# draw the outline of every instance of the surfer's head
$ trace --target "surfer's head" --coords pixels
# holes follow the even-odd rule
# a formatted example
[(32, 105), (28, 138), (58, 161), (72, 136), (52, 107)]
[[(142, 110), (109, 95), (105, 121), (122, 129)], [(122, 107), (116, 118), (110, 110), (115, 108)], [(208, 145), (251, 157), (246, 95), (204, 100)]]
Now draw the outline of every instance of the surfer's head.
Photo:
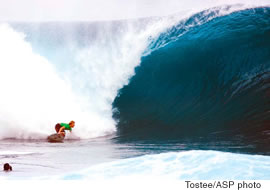
[(4, 171), (12, 171), (12, 167), (7, 163), (5, 163), (4, 166), (3, 170), (4, 168)]
[(70, 121), (69, 124), (71, 128), (72, 126), (72, 129), (75, 125), (75, 121)]

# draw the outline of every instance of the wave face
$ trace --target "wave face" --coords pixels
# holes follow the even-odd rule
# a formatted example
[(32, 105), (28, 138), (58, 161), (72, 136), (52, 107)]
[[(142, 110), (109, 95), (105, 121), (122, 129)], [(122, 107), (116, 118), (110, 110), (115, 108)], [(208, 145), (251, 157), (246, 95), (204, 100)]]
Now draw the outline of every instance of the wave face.
[(120, 137), (137, 138), (152, 138), (175, 139), (194, 136), (201, 137), (212, 135), (216, 136), (221, 135), (230, 137), (235, 135), (255, 137), (257, 141), (269, 140), (270, 118), (270, 8), (260, 8), (243, 10), (234, 12), (228, 15), (214, 17), (216, 10), (207, 10), (194, 15), (188, 19), (180, 22), (169, 30), (163, 33), (149, 45), (147, 52), (141, 59), (141, 65), (136, 68), (135, 76), (131, 78), (130, 83), (120, 90), (112, 106), (117, 109), (113, 116), (118, 122), (118, 133)]

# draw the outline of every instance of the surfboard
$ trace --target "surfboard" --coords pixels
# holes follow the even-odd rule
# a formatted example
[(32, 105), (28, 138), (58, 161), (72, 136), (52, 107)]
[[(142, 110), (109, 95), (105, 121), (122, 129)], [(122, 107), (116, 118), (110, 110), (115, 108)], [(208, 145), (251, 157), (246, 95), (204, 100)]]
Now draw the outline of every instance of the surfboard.
[(64, 138), (65, 137), (56, 133), (54, 134), (53, 134), (49, 136), (48, 136), (47, 140), (49, 141), (47, 142), (63, 142)]

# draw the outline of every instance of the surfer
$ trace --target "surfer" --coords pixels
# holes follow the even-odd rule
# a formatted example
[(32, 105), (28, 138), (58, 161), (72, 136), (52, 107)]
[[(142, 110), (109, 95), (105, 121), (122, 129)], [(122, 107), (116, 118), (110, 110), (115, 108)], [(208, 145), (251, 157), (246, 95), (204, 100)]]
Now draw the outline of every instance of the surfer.
[(64, 137), (65, 137), (65, 130), (70, 130), (68, 131), (72, 132), (72, 128), (74, 128), (75, 124), (75, 122), (74, 121), (70, 121), (69, 124), (64, 123), (60, 123), (56, 124), (55, 128), (56, 132)]

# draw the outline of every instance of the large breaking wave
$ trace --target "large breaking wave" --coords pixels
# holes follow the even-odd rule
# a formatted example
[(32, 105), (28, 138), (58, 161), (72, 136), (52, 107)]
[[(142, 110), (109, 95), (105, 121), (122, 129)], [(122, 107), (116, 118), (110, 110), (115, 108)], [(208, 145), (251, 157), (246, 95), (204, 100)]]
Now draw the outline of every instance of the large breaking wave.
[[(169, 30), (161, 34), (159, 38), (150, 44), (146, 53), (142, 58), (140, 67), (136, 67), (136, 73), (128, 85), (121, 89), (113, 105), (117, 110), (113, 115), (118, 121), (118, 132), (120, 136), (132, 138), (153, 138), (176, 139), (193, 136), (204, 137), (210, 135), (237, 135), (252, 136), (257, 135), (257, 140), (268, 139), (270, 128), (270, 31), (270, 9), (266, 7), (254, 8), (234, 12), (228, 15), (216, 16), (221, 9), (212, 9), (198, 13), (186, 20), (180, 22)], [(223, 7), (223, 9), (230, 9), (230, 7)]]
[(269, 7), (254, 8), (264, 4), (223, 6), (221, 1), (215, 5), (203, 4), (193, 9), (184, 8), (177, 14), (160, 18), (152, 18), (124, 21), (62, 23), (58, 22), (44, 23), (16, 23), (0, 24), (0, 85), (1, 89), (0, 100), (0, 138), (41, 139), (53, 132), (55, 123), (76, 120), (75, 137), (88, 138), (112, 134), (117, 130), (119, 137), (127, 135), (134, 136), (177, 138), (183, 136), (207, 134), (231, 130), (254, 132), (266, 132), (269, 106), (267, 81), (269, 69)]

